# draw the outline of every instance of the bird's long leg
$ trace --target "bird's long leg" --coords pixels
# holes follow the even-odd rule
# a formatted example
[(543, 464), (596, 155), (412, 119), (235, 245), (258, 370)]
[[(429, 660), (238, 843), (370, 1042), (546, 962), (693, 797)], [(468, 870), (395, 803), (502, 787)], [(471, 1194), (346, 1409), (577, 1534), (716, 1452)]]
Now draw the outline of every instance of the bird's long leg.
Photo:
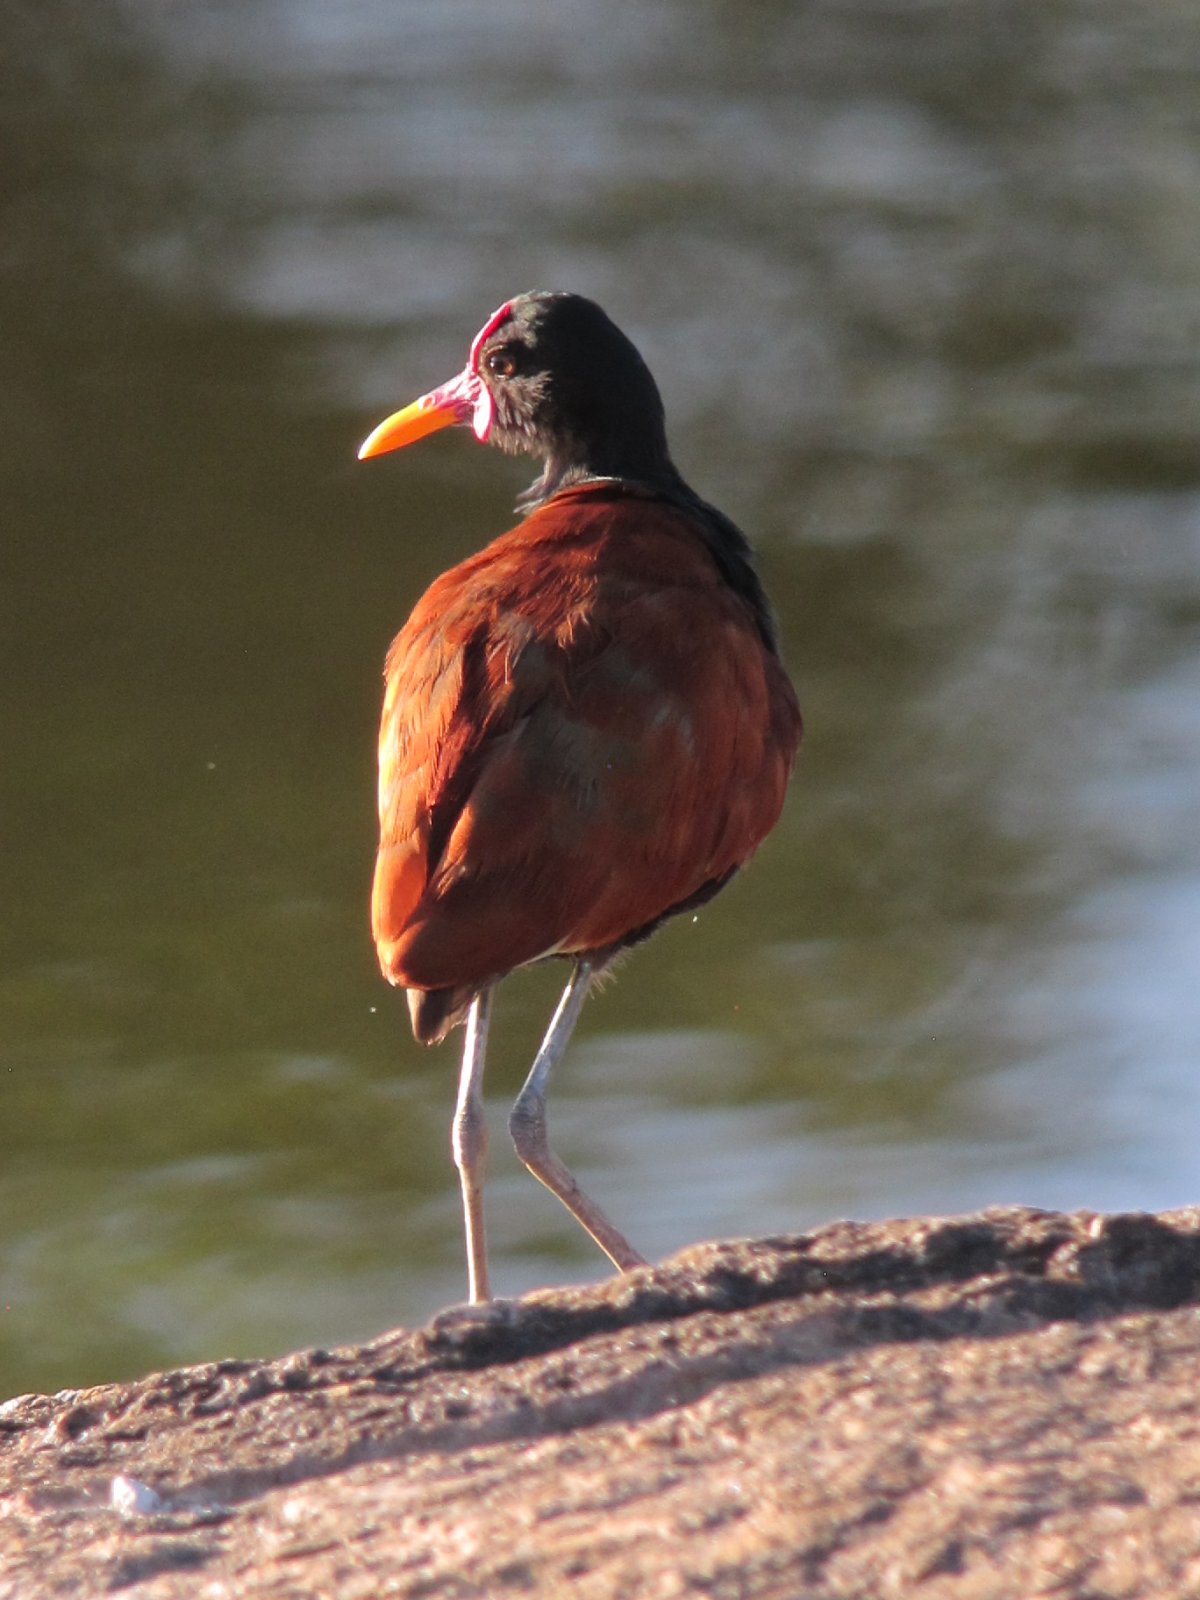
[(619, 1269), (627, 1270), (647, 1263), (595, 1203), (585, 1195), (570, 1172), (550, 1148), (547, 1140), (545, 1100), (552, 1073), (565, 1051), (588, 992), (592, 969), (591, 963), (581, 959), (565, 989), (525, 1083), (510, 1115), (509, 1127), (519, 1157), (534, 1176), (556, 1195)]
[(474, 998), (467, 1016), (464, 1049), (451, 1137), (453, 1158), (459, 1174), (463, 1204), (469, 1279), (469, 1299), (472, 1304), (488, 1301), (490, 1295), (483, 1199), (483, 1191), (488, 1139), (483, 1105), (482, 1084), (493, 992), (489, 987)]

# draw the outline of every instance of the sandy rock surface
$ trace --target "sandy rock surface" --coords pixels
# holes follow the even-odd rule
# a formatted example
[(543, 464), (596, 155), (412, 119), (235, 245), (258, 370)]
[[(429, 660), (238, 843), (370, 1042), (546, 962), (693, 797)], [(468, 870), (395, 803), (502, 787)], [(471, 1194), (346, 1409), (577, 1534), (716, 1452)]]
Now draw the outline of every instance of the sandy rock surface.
[(562, 1596), (875, 1597), (1200, 1596), (1200, 1208), (1156, 1216), (1062, 1215), (1013, 1208), (957, 1219), (835, 1225), (806, 1236), (702, 1246), (608, 1284), (447, 1313), (420, 1331), (392, 1333), (362, 1347), (308, 1351), (272, 1362), (226, 1361), (55, 1397), (22, 1396), (0, 1407), (0, 1597), (197, 1597)]

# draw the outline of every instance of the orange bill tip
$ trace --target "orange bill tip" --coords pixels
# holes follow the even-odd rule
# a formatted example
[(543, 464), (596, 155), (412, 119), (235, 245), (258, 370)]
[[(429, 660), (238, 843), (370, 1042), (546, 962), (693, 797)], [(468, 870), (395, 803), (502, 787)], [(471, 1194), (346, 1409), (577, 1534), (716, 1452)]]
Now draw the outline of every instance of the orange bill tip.
[(386, 418), (369, 435), (357, 452), (360, 460), (401, 448), (443, 428), (460, 424), (471, 424), (480, 441), (486, 439), (492, 421), (492, 403), (490, 395), (474, 368), (469, 366), (454, 378)]
[(461, 420), (459, 408), (454, 402), (445, 402), (436, 391), (422, 397), (389, 416), (373, 429), (358, 450), (358, 459), (363, 460), (403, 447)]

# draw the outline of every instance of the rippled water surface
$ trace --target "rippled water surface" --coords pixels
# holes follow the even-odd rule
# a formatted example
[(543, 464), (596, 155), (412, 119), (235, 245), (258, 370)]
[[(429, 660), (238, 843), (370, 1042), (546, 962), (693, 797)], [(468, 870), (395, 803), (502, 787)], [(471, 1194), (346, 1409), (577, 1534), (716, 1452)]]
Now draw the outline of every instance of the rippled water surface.
[[(48, 0), (0, 16), (7, 185), (0, 249), (0, 478), (0, 1390), (76, 1385), (172, 1362), (356, 1338), (428, 1314), (464, 1292), (456, 1189), (446, 1147), (457, 1049), (421, 1052), (375, 969), (363, 912), (373, 847), (373, 747), (383, 649), (425, 582), (501, 528), (529, 470), (454, 434), (366, 468), (352, 454), (378, 415), (453, 373), (487, 311), (522, 288), (570, 286), (599, 298), (643, 348), (664, 389), (678, 462), (758, 543), (810, 729), (785, 821), (747, 873), (711, 907), (661, 933), (591, 1005), (550, 1105), (558, 1146), (649, 1255), (707, 1236), (798, 1229), (834, 1217), (1021, 1202), (1148, 1209), (1198, 1199), (1200, 1161), (1200, 23), (1191, 7), (1025, 0), (972, 12), (944, 3), (383, 3), (262, 0), (192, 6)], [(594, 1252), (498, 1137), (562, 975), (556, 968), (512, 978), (498, 1007), (488, 1085), (496, 1126), (488, 1211), (500, 1291), (600, 1274)]]

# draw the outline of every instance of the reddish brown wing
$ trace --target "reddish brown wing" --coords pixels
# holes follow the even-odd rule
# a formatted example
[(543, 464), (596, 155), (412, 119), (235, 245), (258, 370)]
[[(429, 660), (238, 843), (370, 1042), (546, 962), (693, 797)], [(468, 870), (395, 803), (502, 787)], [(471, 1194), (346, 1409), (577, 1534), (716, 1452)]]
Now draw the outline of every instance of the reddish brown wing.
[(422, 989), (481, 984), (544, 954), (605, 949), (727, 875), (750, 855), (778, 818), (800, 733), (795, 699), (780, 663), (763, 648), (747, 607), (724, 582), (686, 515), (651, 498), (592, 488), (560, 496), (475, 557), (438, 579), (389, 652), (380, 753), (381, 840), (373, 898), (373, 926), (384, 972), (395, 984)]

